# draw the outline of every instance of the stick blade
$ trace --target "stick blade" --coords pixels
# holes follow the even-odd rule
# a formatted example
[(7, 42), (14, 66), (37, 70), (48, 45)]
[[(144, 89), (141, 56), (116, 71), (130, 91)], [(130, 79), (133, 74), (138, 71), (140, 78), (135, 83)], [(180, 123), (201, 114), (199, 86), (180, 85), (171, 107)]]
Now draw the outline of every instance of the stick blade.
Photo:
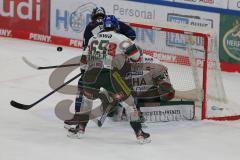
[(25, 105), (17, 102), (13, 100), (10, 102), (11, 106), (12, 106), (19, 109), (26, 110), (30, 109), (32, 106), (30, 105)]
[(98, 127), (102, 127), (102, 123), (99, 119), (97, 122)]
[(28, 65), (33, 68), (38, 70), (40, 67), (34, 64), (29, 61), (24, 57), (22, 57), (22, 60)]

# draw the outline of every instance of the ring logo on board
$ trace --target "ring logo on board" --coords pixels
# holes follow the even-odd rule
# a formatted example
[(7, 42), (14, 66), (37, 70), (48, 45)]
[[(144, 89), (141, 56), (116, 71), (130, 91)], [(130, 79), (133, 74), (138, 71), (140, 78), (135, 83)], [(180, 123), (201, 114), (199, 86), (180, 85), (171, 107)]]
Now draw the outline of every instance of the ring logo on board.
[(96, 4), (89, 2), (78, 7), (77, 9), (69, 11), (70, 10), (65, 10), (57, 9), (56, 12), (56, 28), (59, 30), (63, 29), (62, 28), (66, 31), (70, 31), (68, 30), (70, 29), (75, 32), (79, 33), (83, 31), (88, 23), (91, 21), (91, 14), (92, 10), (96, 7)]
[(72, 13), (71, 12), (70, 19), (70, 25), (72, 29), (76, 32), (82, 32), (85, 27), (87, 23), (87, 16), (84, 16), (88, 13), (91, 13), (92, 11), (96, 6), (96, 5), (92, 3), (88, 3), (78, 7), (77, 10)]

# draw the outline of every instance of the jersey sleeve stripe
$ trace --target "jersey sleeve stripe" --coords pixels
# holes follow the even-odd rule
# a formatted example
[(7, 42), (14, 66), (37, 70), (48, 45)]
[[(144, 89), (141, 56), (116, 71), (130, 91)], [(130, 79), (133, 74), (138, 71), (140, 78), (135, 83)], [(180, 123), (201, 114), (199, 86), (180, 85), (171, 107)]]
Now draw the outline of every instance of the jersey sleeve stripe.
[(125, 55), (126, 54), (129, 56), (131, 56), (137, 53), (138, 51), (138, 50), (135, 44), (132, 45), (126, 49)]

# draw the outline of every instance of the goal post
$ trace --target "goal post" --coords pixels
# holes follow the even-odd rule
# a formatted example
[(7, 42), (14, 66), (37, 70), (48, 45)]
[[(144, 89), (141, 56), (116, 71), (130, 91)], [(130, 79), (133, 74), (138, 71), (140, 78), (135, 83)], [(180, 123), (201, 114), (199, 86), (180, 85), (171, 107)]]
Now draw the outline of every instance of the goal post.
[[(195, 101), (196, 119), (229, 120), (233, 120), (240, 119), (240, 106), (236, 105), (236, 106), (230, 104), (227, 100), (222, 80), (221, 73), (218, 50), (217, 37), (216, 35), (210, 32), (202, 32), (190, 31), (184, 28), (178, 29), (178, 28), (154, 26), (134, 23), (129, 23), (135, 30), (137, 34), (136, 42), (140, 45), (143, 50), (143, 53), (158, 59), (161, 64), (165, 65), (168, 69), (171, 81), (176, 92), (175, 97), (176, 99), (187, 100), (191, 100)], [(145, 37), (148, 35), (152, 36), (149, 40)]]

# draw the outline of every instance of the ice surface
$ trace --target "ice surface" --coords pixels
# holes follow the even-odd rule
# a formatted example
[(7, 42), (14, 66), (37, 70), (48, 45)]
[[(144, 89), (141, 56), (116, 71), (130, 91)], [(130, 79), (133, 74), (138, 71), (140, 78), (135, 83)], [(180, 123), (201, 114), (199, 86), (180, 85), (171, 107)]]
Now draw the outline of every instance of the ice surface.
[[(152, 139), (152, 143), (144, 145), (137, 144), (132, 130), (126, 122), (119, 123), (107, 121), (102, 128), (98, 128), (94, 123), (90, 123), (86, 131), (85, 137), (79, 140), (67, 138), (65, 129), (63, 127), (63, 122), (57, 119), (54, 113), (54, 107), (60, 100), (67, 99), (74, 100), (74, 96), (60, 94), (60, 93), (55, 94), (30, 110), (24, 111), (13, 108), (8, 104), (12, 99), (27, 104), (31, 103), (52, 90), (47, 83), (52, 70), (44, 70), (38, 71), (31, 68), (22, 61), (22, 56), (27, 57), (31, 62), (41, 65), (54, 65), (59, 64), (73, 57), (77, 56), (81, 53), (81, 49), (63, 48), (63, 52), (57, 52), (56, 46), (34, 42), (3, 38), (0, 38), (0, 105), (0, 160), (42, 160), (53, 159), (64, 160), (68, 159), (97, 160), (141, 160), (145, 159), (150, 160), (226, 160), (240, 160), (240, 154), (239, 150), (240, 140), (240, 121), (230, 122), (200, 121), (195, 121), (173, 122), (149, 124), (147, 131), (151, 132)], [(234, 73), (223, 73), (223, 79), (224, 85), (228, 98), (235, 103), (239, 104), (240, 80), (240, 74)], [(76, 80), (71, 84), (77, 84)], [(68, 77), (78, 72), (76, 71)]]

